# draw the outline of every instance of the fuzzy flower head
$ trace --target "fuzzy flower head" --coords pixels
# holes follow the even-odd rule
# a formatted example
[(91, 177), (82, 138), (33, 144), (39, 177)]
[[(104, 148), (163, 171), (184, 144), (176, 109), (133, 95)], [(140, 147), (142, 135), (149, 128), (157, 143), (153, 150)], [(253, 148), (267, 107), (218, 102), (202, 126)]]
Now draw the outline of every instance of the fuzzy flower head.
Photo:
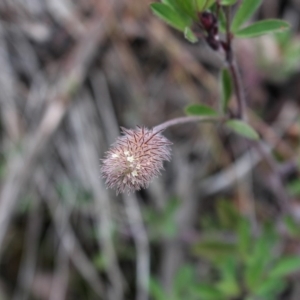
[(142, 188), (146, 188), (154, 177), (158, 176), (163, 168), (163, 160), (170, 160), (171, 154), (170, 146), (171, 142), (161, 135), (161, 131), (156, 131), (142, 127), (138, 127), (133, 130), (122, 128), (123, 136), (119, 137), (106, 154), (105, 158), (102, 165), (102, 175), (105, 180), (108, 187), (111, 188), (116, 189), (117, 193), (132, 192)]

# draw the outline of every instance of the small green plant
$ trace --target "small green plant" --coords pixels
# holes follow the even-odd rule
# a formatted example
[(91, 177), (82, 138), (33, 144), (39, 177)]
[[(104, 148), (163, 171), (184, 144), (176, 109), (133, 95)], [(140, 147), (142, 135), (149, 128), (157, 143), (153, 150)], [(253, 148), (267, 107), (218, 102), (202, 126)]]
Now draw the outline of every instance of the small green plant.
[(271, 224), (264, 224), (257, 234), (253, 233), (250, 223), (247, 218), (241, 216), (229, 201), (220, 201), (217, 206), (218, 218), (209, 223), (205, 217), (205, 224), (214, 224), (214, 227), (205, 227), (204, 236), (192, 246), (192, 254), (203, 261), (208, 263), (208, 270), (204, 279), (197, 273), (196, 269), (190, 265), (185, 265), (180, 268), (174, 279), (171, 295), (164, 290), (157, 280), (152, 279), (150, 290), (154, 300), (178, 299), (195, 300), (230, 300), (234, 299), (261, 300), (268, 300), (275, 299), (288, 287), (288, 276), (295, 272), (300, 270), (300, 256), (284, 254), (280, 246), (280, 238)]
[(153, 278), (150, 283), (150, 292), (154, 300), (166, 300), (170, 299), (175, 300), (179, 300), (183, 299), (188, 300), (198, 300), (202, 299), (209, 300), (220, 299), (224, 299), (222, 293), (217, 288), (210, 284), (200, 283), (197, 279), (195, 268), (190, 265), (185, 265), (179, 269), (174, 279), (172, 293), (169, 293), (165, 291), (157, 280)]
[(264, 224), (257, 233), (253, 233), (250, 222), (247, 218), (240, 216), (234, 207), (227, 201), (221, 201), (217, 207), (219, 218), (218, 228), (208, 230), (209, 237), (205, 238), (196, 244), (193, 249), (194, 254), (204, 257), (212, 263), (212, 270), (218, 274), (218, 280), (209, 282), (223, 294), (223, 298), (213, 298), (216, 299), (231, 299), (240, 298), (250, 300), (259, 299), (263, 300), (274, 299), (287, 287), (287, 277), (294, 272), (300, 270), (300, 256), (284, 254), (280, 246), (280, 239), (273, 225), (271, 224)]

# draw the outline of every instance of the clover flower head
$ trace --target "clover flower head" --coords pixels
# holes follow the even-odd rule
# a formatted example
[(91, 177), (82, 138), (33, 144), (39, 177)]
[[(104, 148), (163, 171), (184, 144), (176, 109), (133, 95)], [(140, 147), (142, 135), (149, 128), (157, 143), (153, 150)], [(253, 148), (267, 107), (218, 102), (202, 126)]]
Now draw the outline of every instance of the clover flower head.
[(152, 179), (160, 174), (160, 172), (163, 168), (163, 161), (165, 160), (169, 161), (171, 156), (171, 151), (170, 146), (172, 143), (161, 134), (161, 131), (157, 131), (143, 127), (138, 127), (135, 129), (128, 129), (122, 128), (123, 135), (119, 137), (109, 150), (106, 153), (105, 159), (103, 159), (101, 173), (106, 182), (106, 185), (110, 188), (116, 189), (117, 193), (131, 192), (148, 187)]

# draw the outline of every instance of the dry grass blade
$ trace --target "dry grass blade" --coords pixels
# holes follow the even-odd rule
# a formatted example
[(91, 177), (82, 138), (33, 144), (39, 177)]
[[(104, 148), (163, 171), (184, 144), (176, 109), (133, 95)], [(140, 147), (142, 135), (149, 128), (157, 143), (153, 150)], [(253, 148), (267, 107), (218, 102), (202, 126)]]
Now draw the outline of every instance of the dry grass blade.
[(86, 76), (87, 70), (93, 60), (104, 37), (102, 29), (102, 21), (95, 21), (89, 31), (89, 35), (80, 39), (72, 54), (69, 58), (68, 65), (63, 71), (57, 85), (53, 87), (52, 95), (49, 100), (49, 104), (35, 133), (24, 142), (23, 148), (24, 150), (20, 157), (13, 158), (8, 164), (8, 168), (9, 172), (3, 185), (0, 196), (0, 245), (3, 245), (3, 240), (6, 232), (14, 209), (18, 198), (22, 190), (28, 181), (30, 175), (35, 167), (35, 163), (42, 153), (51, 137), (60, 124), (67, 110), (69, 104), (72, 99), (73, 94), (78, 90)]

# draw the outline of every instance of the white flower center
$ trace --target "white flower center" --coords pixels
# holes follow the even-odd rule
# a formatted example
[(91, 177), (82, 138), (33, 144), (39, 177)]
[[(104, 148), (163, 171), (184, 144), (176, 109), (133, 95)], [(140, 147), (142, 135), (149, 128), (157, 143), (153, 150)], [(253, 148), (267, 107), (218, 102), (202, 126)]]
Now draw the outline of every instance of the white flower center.
[(132, 156), (128, 156), (127, 159), (127, 161), (132, 162), (134, 161), (134, 157)]

